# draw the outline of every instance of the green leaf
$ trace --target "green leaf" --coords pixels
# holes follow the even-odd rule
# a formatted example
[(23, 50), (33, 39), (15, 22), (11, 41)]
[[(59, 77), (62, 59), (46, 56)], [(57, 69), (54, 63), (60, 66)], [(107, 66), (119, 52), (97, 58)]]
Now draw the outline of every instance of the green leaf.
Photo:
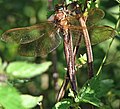
[(52, 4), (54, 8), (57, 3), (58, 5), (58, 0), (52, 0)]
[(70, 88), (69, 91), (68, 97), (69, 95), (69, 97), (73, 97), (74, 98), (75, 97), (74, 93)]
[(100, 107), (102, 103), (101, 102), (99, 98), (102, 97), (104, 97), (110, 90), (114, 86), (113, 84), (113, 80), (109, 79), (101, 80), (100, 81), (99, 76), (95, 76), (97, 77), (93, 77), (91, 80), (87, 81), (78, 94), (78, 95), (75, 99), (75, 101), (80, 103), (81, 102), (89, 103), (98, 107)]
[(14, 87), (6, 86), (2, 86), (1, 84), (0, 89), (0, 104), (6, 109), (26, 109), (22, 106), (20, 94), (18, 92)]
[(40, 8), (37, 14), (40, 21), (41, 20), (42, 21), (47, 20), (47, 15), (46, 17), (47, 13), (47, 8), (48, 4), (46, 3), (49, 3), (45, 0), (42, 1), (42, 2), (44, 5), (40, 7)]
[(7, 75), (8, 74), (12, 77), (21, 79), (19, 78), (31, 78), (35, 76), (39, 75), (44, 72), (47, 71), (47, 70), (51, 64), (51, 62), (45, 62), (40, 64), (36, 64), (24, 62), (14, 62), (10, 63), (6, 70), (7, 71)]
[(100, 88), (99, 83), (100, 82), (98, 77), (93, 77), (92, 79), (87, 81), (78, 94), (79, 95), (75, 98), (75, 102), (80, 102), (78, 103), (82, 102), (89, 103), (98, 107), (100, 107), (101, 102), (100, 101), (97, 97), (97, 92), (98, 92)]
[(120, 90), (118, 89), (119, 90), (113, 89), (112, 93), (113, 91), (113, 95), (114, 93), (115, 95), (120, 97)]
[(2, 54), (0, 54), (2, 58), (6, 59), (4, 60), (9, 60), (10, 61), (11, 60), (16, 56), (17, 52), (18, 44), (12, 43), (6, 43), (0, 40), (0, 53)]
[(35, 9), (34, 8), (30, 6), (26, 6), (25, 8), (24, 6), (24, 14), (29, 17), (31, 17), (35, 16), (36, 12), (35, 14)]
[(4, 69), (6, 68), (7, 64), (7, 62), (2, 62), (2, 58), (0, 56), (0, 74), (4, 73)]
[(56, 103), (54, 107), (51, 109), (70, 109), (68, 108), (72, 105), (73, 101), (70, 99), (64, 99), (61, 101)]
[(2, 60), (0, 56), (0, 70), (2, 67)]
[(119, 3), (120, 3), (120, 0), (115, 0)]
[(86, 53), (83, 55), (80, 54), (80, 58), (79, 56), (78, 60), (80, 64), (85, 64), (87, 61), (87, 57)]
[[(104, 97), (110, 90), (111, 89), (114, 87), (114, 81), (111, 79), (104, 79), (106, 80), (101, 80), (100, 85), (100, 90), (98, 96), (99, 97)], [(106, 88), (106, 86), (107, 86), (107, 87)]]
[(116, 30), (118, 35), (120, 35), (120, 19), (118, 19), (116, 26)]
[(37, 104), (43, 100), (43, 96), (42, 95), (38, 97), (36, 97), (29, 95), (21, 95), (22, 101), (22, 105), (26, 108), (32, 108), (36, 106)]
[(67, 5), (72, 3), (74, 0), (66, 0), (66, 3)]

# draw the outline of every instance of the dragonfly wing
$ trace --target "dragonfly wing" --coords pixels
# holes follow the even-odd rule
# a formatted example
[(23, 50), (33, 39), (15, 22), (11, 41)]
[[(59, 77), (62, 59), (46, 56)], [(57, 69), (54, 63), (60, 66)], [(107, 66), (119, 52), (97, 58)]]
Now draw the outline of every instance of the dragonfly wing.
[(116, 32), (115, 31), (112, 27), (106, 26), (94, 26), (89, 29), (89, 34), (91, 39), (92, 45), (94, 45), (104, 41), (111, 38), (115, 36)]
[(54, 31), (55, 27), (53, 22), (43, 22), (45, 23), (41, 23), (38, 25), (34, 25), (29, 27), (17, 28), (11, 29), (2, 34), (2, 40), (7, 41), (5, 42), (10, 42), (14, 43), (14, 42), (19, 44), (23, 44), (31, 42), (40, 38), (41, 37), (43, 37), (46, 32), (50, 31)]
[(105, 15), (104, 11), (98, 8), (95, 8), (91, 9), (88, 13), (88, 15), (87, 22), (86, 22), (88, 26), (94, 25), (96, 23), (103, 19), (104, 15)]
[(77, 30), (72, 30), (71, 28), (71, 33), (73, 41), (73, 45), (76, 46), (80, 45), (80, 43), (81, 45), (80, 40), (82, 36), (82, 32), (81, 31), (76, 29)]
[(20, 44), (19, 50), (18, 51), (20, 55), (27, 56), (44, 56), (48, 54), (50, 52), (51, 52), (58, 47), (61, 41), (61, 38), (58, 32), (54, 31), (56, 32), (52, 32), (50, 33), (48, 32), (43, 35), (43, 37), (41, 37), (38, 39), (28, 43), (24, 44)]

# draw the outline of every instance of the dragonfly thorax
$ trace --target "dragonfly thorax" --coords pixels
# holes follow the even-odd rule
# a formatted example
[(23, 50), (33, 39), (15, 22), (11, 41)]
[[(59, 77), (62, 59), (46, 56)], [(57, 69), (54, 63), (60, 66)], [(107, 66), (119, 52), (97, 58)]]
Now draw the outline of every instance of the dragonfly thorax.
[(66, 8), (67, 7), (62, 6), (64, 7), (60, 7), (59, 10), (58, 8), (55, 14), (54, 21), (57, 26), (61, 28), (64, 28), (65, 30), (66, 26), (67, 24), (68, 26), (68, 20), (66, 18), (68, 14), (66, 13), (68, 12)]

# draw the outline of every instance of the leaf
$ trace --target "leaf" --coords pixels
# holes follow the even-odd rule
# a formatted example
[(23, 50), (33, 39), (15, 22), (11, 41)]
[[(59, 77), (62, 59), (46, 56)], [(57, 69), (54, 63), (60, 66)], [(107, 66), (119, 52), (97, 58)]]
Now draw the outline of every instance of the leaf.
[(0, 67), (2, 64), (2, 60), (0, 56)]
[(64, 99), (61, 101), (56, 103), (54, 107), (51, 109), (70, 109), (68, 108), (72, 105), (73, 101), (70, 99)]
[(120, 35), (120, 19), (118, 19), (116, 26), (116, 30), (118, 35)]
[(66, 3), (67, 5), (72, 3), (74, 0), (66, 0)]
[(119, 4), (120, 4), (120, 0), (116, 0)]
[(69, 94), (68, 95), (69, 97), (73, 97), (74, 99), (75, 96), (73, 91), (71, 90), (73, 89), (69, 89)]
[(38, 97), (36, 97), (29, 95), (21, 95), (22, 101), (22, 105), (26, 108), (32, 108), (36, 106), (37, 104), (43, 100), (43, 96), (42, 95)]
[(21, 101), (21, 100), (19, 92), (13, 87), (7, 86), (2, 86), (1, 84), (0, 89), (0, 104), (6, 109), (26, 109), (22, 106)]
[(89, 103), (98, 107), (100, 107), (101, 102), (100, 101), (97, 97), (97, 92), (98, 92), (100, 88), (99, 83), (100, 82), (98, 77), (93, 77), (91, 80), (87, 81), (78, 94), (79, 95), (75, 98), (75, 102), (80, 102), (78, 103), (82, 102)]
[(10, 43), (6, 43), (0, 40), (0, 53), (1, 57), (2, 57), (6, 60), (10, 60), (8, 61), (12, 60), (14, 60), (12, 59), (16, 56), (18, 45), (16, 44)]
[(58, 0), (52, 0), (52, 2), (53, 8), (57, 3), (58, 5)]
[(6, 70), (7, 74), (8, 74), (13, 77), (16, 78), (20, 78), (18, 79), (23, 78), (31, 78), (35, 76), (39, 75), (44, 72), (47, 71), (47, 70), (51, 64), (51, 62), (45, 62), (41, 64), (36, 64), (24, 62), (13, 62), (9, 64)]
[(78, 59), (79, 63), (82, 64), (86, 64), (87, 60), (87, 56), (86, 53), (82, 56), (80, 53), (80, 57)]
[[(98, 95), (99, 99), (100, 97), (104, 97), (114, 86), (113, 82), (114, 83), (115, 82), (111, 79), (104, 79), (106, 80), (101, 80), (100, 83), (100, 90)], [(106, 86), (107, 86), (107, 87), (106, 88)]]
[(108, 79), (104, 80), (100, 80), (99, 77), (100, 76), (95, 76), (97, 77), (93, 77), (91, 80), (87, 81), (78, 94), (78, 95), (75, 99), (75, 101), (79, 103), (82, 102), (89, 103), (98, 107), (100, 107), (102, 103), (101, 102), (99, 98), (105, 96), (110, 90), (113, 86), (113, 80)]
[(0, 70), (2, 67), (2, 60), (0, 56)]
[(120, 90), (118, 89), (119, 90), (113, 89), (113, 94), (115, 94), (115, 95), (120, 97)]
[(24, 13), (27, 17), (31, 17), (35, 16), (35, 9), (31, 6), (26, 6), (24, 9)]

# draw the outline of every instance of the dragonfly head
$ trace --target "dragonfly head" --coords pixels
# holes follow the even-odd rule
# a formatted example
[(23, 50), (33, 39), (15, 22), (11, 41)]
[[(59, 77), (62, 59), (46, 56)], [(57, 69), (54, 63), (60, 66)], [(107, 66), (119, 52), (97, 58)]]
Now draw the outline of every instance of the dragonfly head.
[(63, 21), (64, 21), (67, 15), (66, 11), (67, 13), (67, 9), (65, 5), (66, 4), (58, 4), (55, 6), (55, 10), (56, 14), (55, 12), (54, 22), (61, 25), (64, 25), (60, 23)]
[(66, 9), (66, 8), (65, 4), (57, 4), (55, 7), (55, 11), (58, 12), (67, 10)]

